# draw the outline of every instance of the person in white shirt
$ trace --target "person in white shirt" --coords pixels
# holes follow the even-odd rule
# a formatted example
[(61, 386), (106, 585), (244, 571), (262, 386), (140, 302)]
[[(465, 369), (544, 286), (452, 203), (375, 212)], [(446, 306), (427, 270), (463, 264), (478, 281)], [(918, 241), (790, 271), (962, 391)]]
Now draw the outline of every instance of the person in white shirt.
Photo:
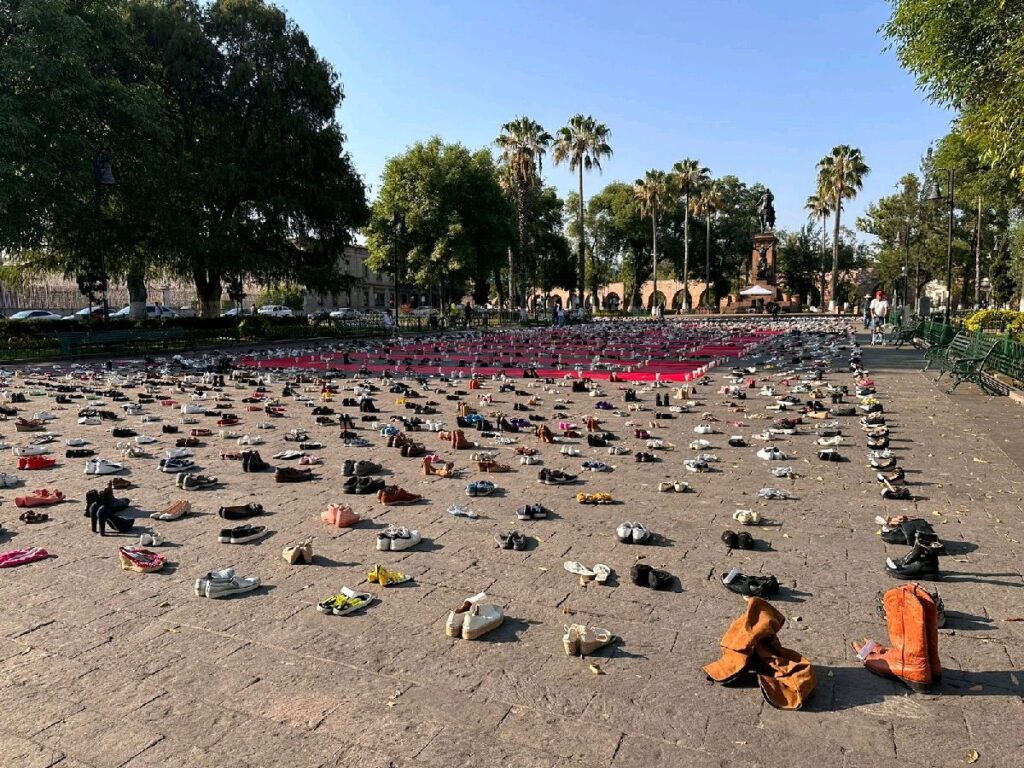
[(872, 344), (881, 343), (882, 329), (889, 311), (889, 303), (882, 291), (878, 291), (870, 304)]

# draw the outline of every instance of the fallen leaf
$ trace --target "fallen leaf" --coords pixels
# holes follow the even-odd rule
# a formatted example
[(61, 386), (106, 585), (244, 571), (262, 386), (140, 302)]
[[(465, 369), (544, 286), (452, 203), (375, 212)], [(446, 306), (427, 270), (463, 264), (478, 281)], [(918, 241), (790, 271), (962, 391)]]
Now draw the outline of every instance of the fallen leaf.
[(978, 761), (980, 755), (977, 751), (972, 749), (967, 754), (965, 762), (968, 764), (972, 764)]
[(588, 667), (592, 674), (599, 675), (603, 675), (605, 674), (598, 664), (591, 663)]
[(1011, 617), (1004, 619), (1004, 621), (1009, 622), (1024, 622), (1024, 617)]

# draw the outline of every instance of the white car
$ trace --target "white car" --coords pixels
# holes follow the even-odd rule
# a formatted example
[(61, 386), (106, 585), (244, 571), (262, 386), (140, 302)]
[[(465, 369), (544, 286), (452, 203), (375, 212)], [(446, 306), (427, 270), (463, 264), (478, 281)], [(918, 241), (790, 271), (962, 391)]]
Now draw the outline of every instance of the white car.
[(294, 315), (293, 311), (288, 307), (281, 305), (264, 305), (258, 309), (258, 314), (262, 316), (279, 317), (293, 317)]
[(238, 317), (245, 316), (250, 314), (244, 307), (240, 308), (236, 307), (229, 310), (221, 314), (221, 317)]
[[(147, 304), (146, 309), (147, 319), (156, 319), (164, 317), (171, 318), (177, 317), (176, 313), (162, 305), (151, 304)], [(130, 317), (130, 305), (127, 305), (116, 312), (110, 314), (111, 318), (125, 319)]]
[(333, 310), (329, 315), (332, 319), (349, 320), (356, 320), (361, 318), (361, 313), (356, 309), (349, 307), (344, 307)]
[(410, 316), (422, 318), (427, 317), (436, 316), (440, 314), (439, 310), (429, 307), (419, 307), (410, 311)]
[(102, 319), (103, 315), (103, 310), (102, 306), (92, 306), (91, 311), (89, 307), (83, 308), (70, 315), (64, 316), (63, 319), (70, 321), (87, 321), (91, 317), (94, 319)]
[(13, 321), (60, 321), (65, 318), (58, 313), (53, 312), (46, 310), (25, 310), (12, 314), (9, 319)]

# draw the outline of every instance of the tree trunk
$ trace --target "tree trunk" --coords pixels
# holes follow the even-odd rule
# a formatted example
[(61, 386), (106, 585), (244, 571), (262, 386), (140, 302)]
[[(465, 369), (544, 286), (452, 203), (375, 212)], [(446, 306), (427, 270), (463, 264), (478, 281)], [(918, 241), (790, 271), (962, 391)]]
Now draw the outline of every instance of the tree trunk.
[(133, 259), (126, 277), (126, 282), (129, 298), (129, 317), (133, 320), (147, 320), (147, 289), (145, 281), (145, 268), (143, 263)]
[(650, 310), (653, 313), (658, 304), (657, 293), (658, 293), (657, 284), (658, 275), (657, 274), (658, 262), (657, 243), (656, 220), (656, 210), (652, 205), (652, 238), (653, 270), (652, 274), (653, 282), (653, 290)]
[(705, 271), (704, 306), (710, 308), (710, 218), (710, 210), (706, 215), (706, 258)]
[(826, 283), (826, 269), (825, 269), (827, 249), (827, 216), (822, 214), (822, 241), (821, 262), (820, 285), (819, 307), (823, 310), (825, 307)]
[(508, 268), (509, 272), (508, 279), (508, 288), (509, 310), (514, 309), (515, 299), (515, 263), (513, 249), (510, 244), (508, 248)]
[(687, 192), (686, 199), (684, 206), (684, 253), (683, 276), (684, 295), (683, 304), (683, 310), (688, 312), (691, 307), (690, 297), (688, 288), (689, 266), (689, 192)]
[(200, 317), (211, 318), (219, 317), (222, 292), (221, 275), (215, 271), (198, 269), (193, 272), (194, 281), (200, 306)]
[(577, 266), (578, 270), (577, 282), (580, 307), (582, 308), (584, 304), (585, 282), (585, 240), (584, 217), (583, 174), (583, 166), (580, 162), (579, 169), (579, 249)]
[(837, 285), (839, 261), (839, 245), (840, 227), (841, 207), (840, 200), (837, 198), (834, 222), (833, 259), (830, 283), (830, 301), (829, 306), (830, 310), (835, 311), (838, 309), (837, 294)]

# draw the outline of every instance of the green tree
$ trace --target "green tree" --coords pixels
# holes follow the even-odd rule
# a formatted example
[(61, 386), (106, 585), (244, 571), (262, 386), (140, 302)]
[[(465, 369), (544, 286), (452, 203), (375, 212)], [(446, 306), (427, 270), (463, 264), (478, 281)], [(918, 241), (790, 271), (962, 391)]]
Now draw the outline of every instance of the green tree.
[[(684, 222), (683, 227), (683, 235), (684, 253), (683, 260), (682, 281), (686, 284), (689, 279), (689, 216), (691, 205), (691, 195), (707, 183), (710, 177), (709, 169), (701, 166), (697, 160), (687, 158), (674, 164), (670, 173), (673, 181), (673, 187), (682, 197)], [(689, 291), (684, 291), (684, 298), (683, 309), (689, 312), (690, 306)]]
[(224, 281), (241, 274), (267, 284), (315, 275), (320, 281), (369, 215), (363, 183), (354, 170), (336, 114), (344, 95), (336, 73), (311, 45), (306, 35), (278, 8), (261, 0), (216, 0), (208, 5), (189, 0), (130, 4), (133, 26), (146, 48), (146, 59), (154, 63), (153, 77), (163, 92), (174, 134), (171, 172), (163, 180), (167, 208), (175, 212), (161, 246), (173, 254), (175, 271), (194, 280), (204, 316), (218, 312)]
[(957, 123), (967, 137), (981, 147), (986, 159), (1011, 171), (1020, 183), (1024, 178), (1024, 123), (1019, 119), (1024, 107), (1024, 17), (1020, 3), (1003, 0), (890, 0), (892, 15), (881, 31), (892, 43), (902, 65), (916, 75), (918, 84), (934, 102), (951, 107), (960, 113)]
[[(470, 278), (481, 283), (497, 271), (515, 237), (514, 218), (511, 206), (498, 181), (498, 172), (490, 152), (484, 148), (473, 153), (461, 144), (446, 144), (436, 136), (427, 141), (416, 143), (403, 154), (390, 158), (385, 165), (378, 196), (373, 206), (371, 220), (365, 230), (370, 255), (367, 263), (374, 270), (394, 273), (396, 252), (400, 277), (418, 286), (450, 289)], [(406, 233), (400, 237), (394, 226), (395, 216), (404, 218)]]
[(601, 161), (612, 156), (612, 150), (609, 142), (610, 132), (606, 125), (596, 122), (593, 117), (578, 114), (569, 119), (568, 124), (558, 130), (553, 149), (553, 159), (556, 164), (568, 163), (570, 171), (578, 171), (579, 183), (579, 235), (577, 269), (577, 288), (580, 307), (584, 307), (585, 275), (585, 245), (583, 172), (594, 168), (602, 170)]
[(809, 295), (815, 286), (815, 277), (820, 261), (820, 254), (816, 249), (817, 233), (812, 224), (806, 224), (796, 232), (778, 232), (778, 255), (777, 270), (783, 282), (792, 293), (801, 297)]
[(565, 232), (564, 212), (567, 204), (559, 198), (555, 189), (550, 187), (544, 187), (537, 196), (531, 227), (530, 239), (534, 246), (537, 264), (537, 276), (536, 285), (547, 297), (555, 287), (571, 291), (575, 281), (575, 262)]
[[(527, 117), (520, 117), (503, 125), (500, 134), (495, 142), (500, 150), (500, 161), (507, 174), (515, 207), (520, 259), (527, 265), (533, 263), (534, 255), (530, 238), (531, 218), (535, 198), (539, 192), (543, 157), (552, 141), (552, 136), (537, 122)], [(511, 248), (509, 254), (509, 282), (512, 301), (525, 307), (525, 277), (518, 281)]]
[[(112, 0), (83, 0), (74, 3), (49, 0), (20, 0), (0, 5), (0, 83), (0, 124), (4, 124), (4, 138), (0, 145), (0, 248), (15, 257), (17, 267), (27, 273), (54, 272), (69, 277), (106, 274), (127, 281), (135, 309), (145, 304), (145, 268), (156, 269), (162, 264), (161, 233), (168, 215), (161, 182), (172, 143), (162, 93), (145, 78), (148, 64), (126, 17), (125, 3)], [(108, 194), (97, 195), (93, 165), (97, 153), (112, 163), (117, 183)]]
[(864, 178), (871, 170), (864, 161), (861, 151), (848, 145), (837, 145), (831, 152), (820, 160), (817, 167), (818, 171), (819, 190), (823, 192), (833, 211), (834, 217), (833, 244), (833, 255), (830, 309), (836, 309), (836, 292), (839, 266), (839, 239), (843, 201), (854, 198), (863, 185)]
[(611, 261), (619, 265), (620, 277), (624, 283), (627, 295), (620, 298), (633, 309), (641, 306), (640, 288), (647, 277), (652, 263), (651, 257), (652, 247), (651, 230), (644, 219), (638, 215), (638, 206), (633, 186), (622, 182), (611, 182), (591, 198), (587, 207), (594, 219), (597, 236)]
[(820, 277), (819, 290), (819, 306), (823, 306), (825, 294), (825, 283), (827, 271), (826, 265), (827, 243), (827, 220), (832, 212), (826, 191), (820, 188), (813, 194), (808, 197), (804, 206), (810, 219), (821, 219), (821, 242), (820, 263), (817, 271)]
[(711, 293), (711, 236), (712, 218), (725, 207), (725, 198), (718, 181), (712, 180), (704, 184), (699, 190), (697, 196), (692, 202), (693, 213), (705, 219), (705, 251), (706, 255), (705, 272), (705, 279), (706, 288), (704, 293), (705, 305), (710, 307)]
[(639, 214), (643, 217), (649, 216), (651, 220), (653, 293), (652, 308), (656, 304), (658, 268), (657, 234), (659, 209), (667, 193), (667, 181), (665, 172), (654, 170), (648, 170), (643, 179), (637, 179), (634, 183), (634, 192), (638, 204)]

